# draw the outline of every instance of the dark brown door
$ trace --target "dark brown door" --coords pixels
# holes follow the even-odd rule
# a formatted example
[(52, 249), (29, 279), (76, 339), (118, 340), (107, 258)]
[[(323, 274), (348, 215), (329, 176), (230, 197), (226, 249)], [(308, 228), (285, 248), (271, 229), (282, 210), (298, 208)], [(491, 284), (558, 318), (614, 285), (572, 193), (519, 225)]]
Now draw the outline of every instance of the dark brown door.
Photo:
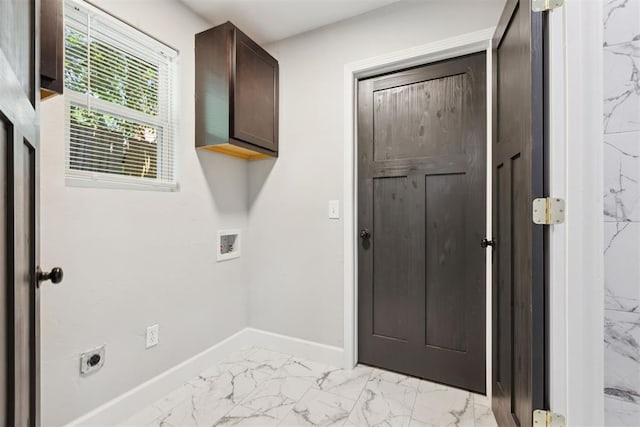
[(485, 253), (480, 244), (486, 228), (486, 91), (485, 54), (480, 53), (360, 81), (358, 91), (358, 217), (360, 227), (358, 298), (358, 356), (360, 362), (483, 393), (485, 389)]
[(494, 254), (493, 313), (493, 409), (500, 426), (532, 426), (532, 410), (544, 408), (545, 384), (544, 232), (543, 227), (532, 222), (532, 199), (543, 196), (544, 187), (543, 56), (543, 18), (541, 13), (532, 13), (530, 1), (507, 1), (494, 41), (494, 87), (495, 117), (493, 150), (493, 229), (497, 244)]
[(32, 0), (3, 0), (0, 15), (0, 171), (3, 175), (3, 185), (0, 190), (3, 207), (0, 227), (1, 249), (3, 255), (0, 259), (0, 296), (2, 319), (0, 323), (1, 327), (0, 382), (2, 402), (0, 409), (0, 425), (13, 426), (39, 426), (38, 403), (38, 294), (36, 284), (37, 226), (37, 161), (39, 131), (37, 117), (39, 84), (40, 76), (37, 69), (36, 50), (38, 39), (35, 21), (37, 1)]

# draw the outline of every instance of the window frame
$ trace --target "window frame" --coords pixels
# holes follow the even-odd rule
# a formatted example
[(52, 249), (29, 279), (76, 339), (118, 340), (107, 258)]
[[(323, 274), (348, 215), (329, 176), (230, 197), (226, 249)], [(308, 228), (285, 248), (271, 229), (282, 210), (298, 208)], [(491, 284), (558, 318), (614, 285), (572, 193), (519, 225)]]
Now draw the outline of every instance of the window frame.
[[(101, 20), (100, 25), (109, 24), (123, 32), (134, 33), (137, 42), (146, 37), (153, 46), (166, 60), (158, 62), (158, 99), (157, 104), (158, 112), (156, 116), (92, 96), (89, 92), (83, 93), (69, 89), (64, 80), (65, 122), (65, 185), (71, 187), (80, 187), (120, 189), (167, 191), (179, 191), (178, 172), (177, 74), (178, 50), (167, 45), (134, 26), (82, 0), (64, 0), (64, 30), (68, 27), (85, 35), (92, 40), (96, 40), (113, 48), (121, 50), (142, 60), (155, 60), (157, 57), (147, 57), (129, 48), (115, 37), (111, 38), (91, 33), (93, 26), (88, 16), (95, 15)], [(111, 115), (138, 123), (145, 123), (158, 129), (159, 139), (157, 143), (156, 178), (138, 177), (105, 172), (76, 170), (71, 168), (71, 110), (73, 106)], [(87, 23), (81, 24), (67, 16), (77, 10), (80, 17), (87, 14)], [(170, 181), (158, 179), (165, 173), (170, 174)]]

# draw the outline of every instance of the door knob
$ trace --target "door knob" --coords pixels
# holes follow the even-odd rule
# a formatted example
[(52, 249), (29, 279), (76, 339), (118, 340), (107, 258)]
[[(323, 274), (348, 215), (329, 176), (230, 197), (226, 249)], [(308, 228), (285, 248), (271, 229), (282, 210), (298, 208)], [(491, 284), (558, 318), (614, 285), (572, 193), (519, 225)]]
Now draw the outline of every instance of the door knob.
[(496, 242), (495, 240), (489, 240), (485, 238), (481, 240), (481, 246), (482, 248), (486, 248), (489, 246), (491, 246), (493, 248), (495, 248)]
[(371, 234), (369, 230), (365, 228), (361, 230), (359, 235), (361, 239), (365, 240), (370, 238), (371, 236)]
[(42, 272), (38, 267), (37, 274), (37, 278), (38, 282), (50, 280), (54, 284), (60, 283), (63, 279), (64, 274), (62, 269), (59, 267), (55, 267), (49, 272)]

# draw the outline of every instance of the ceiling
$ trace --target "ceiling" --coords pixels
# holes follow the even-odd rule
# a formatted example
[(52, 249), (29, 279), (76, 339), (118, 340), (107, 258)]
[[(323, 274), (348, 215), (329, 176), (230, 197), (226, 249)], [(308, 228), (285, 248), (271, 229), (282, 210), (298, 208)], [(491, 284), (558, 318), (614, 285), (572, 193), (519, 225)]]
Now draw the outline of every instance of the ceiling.
[(264, 44), (279, 40), (317, 28), (385, 6), (399, 0), (180, 0), (187, 6), (214, 26), (225, 22), (230, 21), (240, 28), (257, 42)]

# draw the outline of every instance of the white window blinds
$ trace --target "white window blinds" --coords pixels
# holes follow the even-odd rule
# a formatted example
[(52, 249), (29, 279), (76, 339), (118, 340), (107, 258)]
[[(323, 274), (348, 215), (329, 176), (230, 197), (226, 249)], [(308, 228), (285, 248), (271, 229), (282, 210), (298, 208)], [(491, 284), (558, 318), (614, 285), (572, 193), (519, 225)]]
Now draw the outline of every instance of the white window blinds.
[(175, 66), (177, 52), (138, 30), (107, 14), (83, 2), (67, 0), (65, 4), (65, 80), (67, 132), (66, 171), (67, 180), (79, 185), (89, 185), (99, 182), (173, 189), (177, 187), (175, 165)]

